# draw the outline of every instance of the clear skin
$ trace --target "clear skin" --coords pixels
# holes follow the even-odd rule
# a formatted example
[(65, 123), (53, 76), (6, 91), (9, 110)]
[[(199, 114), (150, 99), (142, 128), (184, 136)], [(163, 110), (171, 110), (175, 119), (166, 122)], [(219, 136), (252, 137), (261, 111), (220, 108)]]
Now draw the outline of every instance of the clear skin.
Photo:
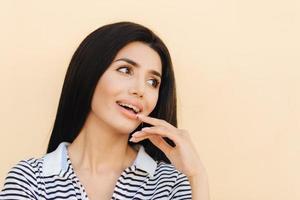
[[(110, 199), (117, 179), (123, 170), (132, 165), (136, 157), (137, 153), (128, 143), (129, 134), (142, 122), (137, 119), (130, 119), (125, 116), (118, 109), (116, 101), (123, 99), (128, 99), (138, 101), (143, 105), (143, 114), (148, 115), (152, 112), (156, 105), (158, 98), (160, 77), (150, 72), (153, 70), (160, 74), (162, 73), (162, 65), (159, 55), (150, 47), (140, 42), (132, 42), (124, 47), (120, 50), (111, 64), (100, 79), (97, 85), (92, 99), (90, 112), (82, 130), (77, 137), (68, 148), (68, 153), (73, 167), (76, 174), (85, 188), (90, 199)], [(135, 67), (127, 62), (123, 61), (115, 61), (122, 58), (127, 58), (137, 63), (140, 67)], [(95, 187), (100, 184), (104, 187)]]
[[(153, 70), (161, 74), (162, 67), (159, 55), (152, 49), (143, 43), (138, 42), (134, 42), (129, 44), (119, 51), (114, 61), (120, 58), (129, 58), (141, 66), (137, 68), (123, 61), (113, 62), (106, 72), (102, 76), (97, 86), (92, 102), (92, 110), (81, 133), (68, 148), (71, 161), (75, 171), (81, 182), (84, 186), (90, 199), (110, 199), (114, 190), (115, 184), (122, 171), (133, 163), (137, 153), (127, 143), (129, 133), (133, 131), (141, 122), (145, 122), (154, 126), (134, 133), (130, 141), (137, 142), (148, 138), (152, 143), (162, 150), (174, 166), (178, 170), (185, 174), (189, 179), (192, 189), (193, 200), (209, 200), (209, 194), (208, 179), (206, 172), (190, 136), (187, 130), (180, 129), (175, 127), (164, 120), (153, 118), (148, 116), (155, 107), (158, 97), (159, 91), (159, 87), (154, 87), (157, 79), (160, 83), (160, 78), (149, 72)], [(137, 115), (136, 119), (127, 119), (116, 107), (116, 100), (132, 98), (140, 101), (144, 108), (143, 112)], [(175, 142), (176, 147), (172, 147), (163, 140), (163, 137), (167, 137)], [(125, 69), (120, 69), (123, 65), (130, 66), (132, 71)]]

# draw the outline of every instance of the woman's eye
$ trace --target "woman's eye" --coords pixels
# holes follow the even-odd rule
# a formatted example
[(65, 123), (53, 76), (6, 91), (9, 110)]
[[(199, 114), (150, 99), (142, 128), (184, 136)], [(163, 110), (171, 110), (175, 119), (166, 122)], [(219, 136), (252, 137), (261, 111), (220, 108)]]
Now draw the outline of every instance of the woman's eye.
[[(132, 68), (127, 66), (123, 66), (119, 68), (116, 70), (122, 73), (128, 74), (132, 74), (133, 72), (132, 73)], [(152, 87), (157, 88), (160, 82), (158, 81), (160, 80), (154, 79), (150, 79), (149, 81), (153, 82), (149, 84), (153, 85), (152, 86)]]
[(131, 72), (131, 68), (126, 66), (124, 66), (117, 69), (117, 71), (119, 71), (123, 73), (127, 74)]
[(157, 88), (159, 84), (159, 81), (156, 79), (151, 79), (148, 81), (152, 81), (151, 85), (155, 88)]

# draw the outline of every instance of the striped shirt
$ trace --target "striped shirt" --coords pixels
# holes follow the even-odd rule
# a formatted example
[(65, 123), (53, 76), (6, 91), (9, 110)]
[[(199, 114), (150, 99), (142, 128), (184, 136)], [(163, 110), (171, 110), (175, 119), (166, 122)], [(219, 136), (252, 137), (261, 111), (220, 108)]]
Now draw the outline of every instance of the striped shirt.
[[(49, 153), (38, 159), (32, 158), (20, 161), (9, 171), (4, 183), (4, 187), (0, 193), (0, 199), (37, 199), (41, 200), (50, 199), (87, 200), (89, 199), (85, 189), (75, 174), (67, 150), (67, 146), (71, 143), (62, 142), (55, 151)], [(134, 163), (123, 171), (118, 179), (114, 189), (113, 194), (111, 199), (115, 200), (140, 199), (157, 199), (161, 200), (172, 199), (192, 199), (191, 187), (187, 176), (175, 169), (173, 165), (162, 162), (155, 161), (151, 156), (146, 153), (143, 145), (136, 145), (138, 152)]]

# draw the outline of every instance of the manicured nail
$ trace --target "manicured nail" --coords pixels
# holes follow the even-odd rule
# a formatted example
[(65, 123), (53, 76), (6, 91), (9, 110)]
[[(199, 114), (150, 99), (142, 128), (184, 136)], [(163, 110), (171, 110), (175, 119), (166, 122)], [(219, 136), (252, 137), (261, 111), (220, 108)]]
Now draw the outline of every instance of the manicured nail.
[(136, 136), (136, 135), (140, 134), (140, 131), (136, 131), (136, 132), (132, 134), (132, 136)]
[(142, 128), (142, 131), (145, 131), (150, 130), (150, 127), (146, 127)]
[(131, 137), (129, 141), (131, 142), (135, 142), (136, 140), (136, 138), (132, 137)]

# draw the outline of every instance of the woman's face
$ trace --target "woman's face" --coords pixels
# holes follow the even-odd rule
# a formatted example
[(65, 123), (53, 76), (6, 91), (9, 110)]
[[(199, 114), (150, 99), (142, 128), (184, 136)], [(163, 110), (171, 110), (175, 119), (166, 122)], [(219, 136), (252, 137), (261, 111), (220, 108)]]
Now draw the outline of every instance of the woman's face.
[(162, 66), (159, 54), (150, 47), (141, 42), (131, 42), (120, 50), (108, 68), (104, 73), (98, 82), (92, 101), (92, 112), (101, 123), (110, 127), (119, 132), (128, 134), (134, 130), (140, 123), (135, 117), (136, 111), (148, 116), (154, 109), (158, 99), (162, 70)]

